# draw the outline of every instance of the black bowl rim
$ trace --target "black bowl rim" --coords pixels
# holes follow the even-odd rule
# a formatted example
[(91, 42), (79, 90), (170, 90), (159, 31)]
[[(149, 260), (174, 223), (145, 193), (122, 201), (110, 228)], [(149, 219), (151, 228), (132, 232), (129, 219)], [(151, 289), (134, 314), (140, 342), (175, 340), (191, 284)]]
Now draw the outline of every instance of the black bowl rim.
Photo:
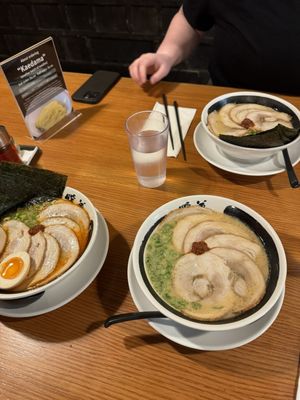
[[(290, 108), (291, 107), (283, 102), (289, 102), (283, 99), (273, 96), (274, 97), (269, 97), (265, 94), (246, 92), (247, 93), (240, 92), (242, 93), (234, 93), (226, 95), (225, 93), (224, 98), (217, 98), (211, 101), (206, 105), (207, 111), (207, 116), (214, 111), (218, 111), (222, 107), (227, 104), (236, 103), (255, 103), (273, 108), (274, 110), (287, 113), (292, 116), (292, 124), (295, 129), (300, 129), (300, 117)], [(207, 120), (206, 123), (206, 127), (210, 134), (214, 136), (215, 139), (226, 145), (230, 145), (229, 147), (239, 148), (245, 150), (254, 151), (275, 150), (279, 148), (283, 146), (275, 147), (270, 147), (262, 149), (258, 148), (251, 148), (237, 145), (230, 143), (225, 142), (220, 139), (211, 132), (207, 127)], [(295, 139), (286, 145), (282, 145), (285, 147), (292, 144), (299, 139), (300, 135), (298, 135)], [(290, 103), (291, 106), (297, 109), (297, 107)]]
[[(148, 278), (144, 261), (144, 256), (145, 250), (148, 240), (155, 229), (167, 214), (158, 219), (149, 229), (142, 240), (138, 253), (139, 261), (139, 269), (144, 282), (148, 290), (156, 301), (168, 311), (184, 320), (193, 322), (199, 324), (214, 325), (225, 325), (243, 320), (246, 318), (251, 316), (263, 307), (270, 299), (277, 285), (279, 276), (280, 266), (279, 257), (276, 245), (273, 239), (267, 230), (257, 221), (251, 215), (234, 205), (227, 205), (223, 211), (226, 214), (236, 217), (250, 228), (257, 236), (261, 242), (267, 254), (269, 262), (269, 275), (265, 294), (259, 303), (254, 307), (234, 317), (217, 321), (213, 321), (201, 320), (189, 317), (185, 315), (171, 306), (158, 295)], [(191, 206), (186, 201), (183, 205), (178, 207), (178, 209)], [(200, 207), (205, 207), (206, 199), (197, 205)]]

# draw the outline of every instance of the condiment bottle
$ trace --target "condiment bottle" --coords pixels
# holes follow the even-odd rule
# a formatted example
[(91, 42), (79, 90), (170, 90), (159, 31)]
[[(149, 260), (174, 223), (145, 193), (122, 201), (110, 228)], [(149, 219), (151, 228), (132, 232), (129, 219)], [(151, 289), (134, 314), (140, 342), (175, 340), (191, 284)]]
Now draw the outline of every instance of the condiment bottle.
[(15, 146), (13, 139), (8, 133), (3, 125), (0, 125), (0, 161), (7, 161), (19, 163), (23, 163), (19, 156), (18, 152)]

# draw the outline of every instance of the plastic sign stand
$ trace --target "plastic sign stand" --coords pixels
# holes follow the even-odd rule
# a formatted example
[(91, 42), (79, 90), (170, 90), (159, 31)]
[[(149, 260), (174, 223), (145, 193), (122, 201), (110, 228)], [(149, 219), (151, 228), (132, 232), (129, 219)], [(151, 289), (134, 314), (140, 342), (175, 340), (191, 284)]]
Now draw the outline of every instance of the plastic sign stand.
[(73, 109), (71, 97), (66, 87), (61, 67), (55, 47), (53, 39), (50, 37), (3, 61), (0, 64), (5, 77), (12, 91), (24, 119), (30, 135), (34, 140), (43, 141), (55, 135), (79, 117), (81, 113)]

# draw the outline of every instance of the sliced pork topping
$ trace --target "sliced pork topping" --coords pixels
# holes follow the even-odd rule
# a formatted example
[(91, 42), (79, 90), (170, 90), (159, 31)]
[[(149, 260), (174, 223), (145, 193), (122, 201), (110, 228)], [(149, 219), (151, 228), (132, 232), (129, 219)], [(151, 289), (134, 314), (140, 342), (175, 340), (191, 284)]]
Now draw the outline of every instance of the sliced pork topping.
[(230, 114), (235, 106), (237, 105), (234, 103), (229, 103), (225, 105), (219, 110), (219, 115), (220, 119), (225, 126), (228, 127), (232, 128), (239, 129), (241, 128), (240, 123), (240, 121), (237, 122), (233, 120)]
[(184, 311), (185, 314), (205, 320), (213, 320), (223, 317), (232, 307), (234, 298), (234, 294), (232, 288), (232, 274), (230, 269), (222, 258), (209, 252), (200, 255), (196, 255), (191, 253), (183, 256), (177, 261), (173, 271), (173, 287), (175, 294), (188, 302), (198, 303), (199, 307), (187, 307)]
[(49, 276), (54, 270), (57, 264), (59, 259), (60, 251), (59, 245), (56, 239), (52, 236), (47, 233), (43, 233), (46, 241), (46, 246), (45, 255), (42, 263), (38, 271), (31, 279), (28, 283), (28, 287), (31, 288), (33, 287)]
[(32, 276), (37, 272), (41, 265), (43, 260), (46, 249), (46, 241), (44, 235), (42, 231), (40, 231), (34, 235), (31, 236), (31, 244), (29, 248), (30, 262), (30, 269), (28, 274), (28, 278)]
[[(23, 280), (10, 288), (13, 291), (22, 291), (31, 289), (45, 284), (53, 280), (62, 274), (76, 262), (84, 251), (88, 242), (90, 230), (92, 225), (88, 212), (82, 207), (69, 200), (62, 199), (58, 199), (53, 201), (37, 202), (6, 216), (1, 222), (0, 229), (0, 261), (15, 253), (26, 252), (30, 261), (29, 270)], [(22, 221), (27, 221), (25, 225)]]
[(183, 207), (172, 211), (165, 216), (162, 222), (163, 224), (174, 220), (178, 220), (184, 218), (188, 216), (194, 215), (211, 214), (213, 211), (210, 209), (204, 207), (198, 206), (191, 206), (187, 207)]
[(233, 128), (226, 125), (221, 121), (219, 114), (217, 111), (212, 111), (208, 116), (208, 121), (207, 119), (208, 127), (212, 133), (213, 132), (216, 135), (225, 134), (229, 134), (235, 136), (243, 136), (247, 133), (247, 129), (246, 129), (241, 126), (238, 128)]
[(74, 221), (85, 230), (88, 231), (89, 227), (90, 220), (88, 215), (86, 211), (81, 207), (68, 201), (62, 200), (58, 200), (53, 204), (48, 207), (41, 212), (38, 219), (42, 222), (42, 221), (48, 218), (55, 217), (66, 217)]
[[(269, 273), (269, 265), (267, 255), (261, 243), (250, 228), (235, 218), (213, 210), (206, 209), (206, 214), (193, 214), (185, 215), (181, 210), (171, 211), (171, 219), (167, 218), (167, 227), (163, 219), (148, 240), (144, 259), (147, 275), (157, 294), (174, 309), (186, 316), (204, 321), (229, 319), (236, 316), (253, 307), (260, 301), (264, 294)], [(176, 211), (181, 215), (176, 217)]]
[(21, 251), (27, 252), (30, 246), (31, 242), (31, 237), (28, 232), (29, 228), (25, 224), (17, 220), (10, 220), (5, 222), (2, 226), (6, 233), (7, 239), (6, 246), (2, 255), (2, 259), (10, 254), (17, 252), (23, 252)]
[[(43, 224), (46, 219), (45, 225), (50, 225), (51, 223), (50, 218), (67, 218), (72, 221), (66, 221), (65, 219), (56, 221), (57, 222), (68, 227), (74, 231), (79, 241), (80, 247), (80, 253), (84, 250), (88, 241), (89, 232), (90, 224), (90, 219), (88, 214), (85, 209), (81, 207), (66, 200), (58, 200), (53, 204), (48, 207), (41, 212), (38, 217), (41, 224)], [(70, 222), (73, 221), (74, 223)]]
[(213, 235), (225, 233), (232, 233), (230, 234), (238, 233), (242, 236), (245, 236), (245, 232), (241, 230), (239, 233), (239, 228), (236, 226), (226, 222), (214, 221), (206, 221), (196, 225), (191, 229), (188, 232), (185, 237), (183, 245), (183, 250), (185, 254), (191, 251), (194, 242), (205, 241), (209, 237)]
[(266, 284), (262, 274), (258, 267), (246, 254), (234, 249), (220, 248), (211, 249), (210, 252), (222, 258), (234, 274), (233, 287), (234, 292), (240, 297), (242, 301), (237, 302), (233, 310), (235, 312), (243, 312), (255, 306), (260, 301), (264, 294), (266, 289)]
[(280, 112), (270, 107), (253, 103), (244, 103), (242, 104), (230, 103), (223, 106), (220, 110), (211, 112), (208, 116), (207, 124), (211, 132), (218, 136), (220, 135), (243, 136), (255, 133), (263, 132), (274, 128), (279, 124), (283, 125), (289, 128), (293, 127), (291, 122), (292, 116), (284, 112)]
[[(51, 225), (45, 228), (45, 232), (54, 237), (57, 241), (60, 247), (60, 255), (56, 269), (59, 275), (68, 269), (70, 265), (74, 263), (78, 256), (80, 251), (79, 246), (78, 240), (74, 232), (69, 228), (63, 225)], [(55, 275), (55, 269), (49, 278), (53, 279), (53, 275)]]
[(53, 225), (64, 225), (71, 229), (75, 234), (79, 242), (81, 252), (83, 251), (86, 245), (86, 234), (85, 232), (83, 233), (81, 228), (79, 224), (71, 219), (67, 217), (50, 217), (52, 218), (47, 218), (42, 221), (42, 223), (45, 227)]
[(7, 237), (6, 233), (2, 227), (0, 225), (0, 256), (4, 249), (6, 244)]
[(236, 123), (239, 124), (246, 118), (249, 113), (249, 112), (256, 111), (260, 111), (260, 112), (273, 110), (272, 108), (262, 105), (254, 103), (245, 103), (243, 104), (234, 104), (234, 106), (230, 110), (229, 118)]
[(284, 125), (291, 128), (292, 126), (290, 122), (289, 115), (275, 111), (249, 111), (246, 115), (245, 119), (251, 120), (253, 124), (251, 128), (257, 131), (265, 131), (273, 128), (279, 124)]
[(241, 251), (247, 255), (254, 260), (258, 255), (262, 251), (260, 246), (254, 242), (241, 236), (233, 234), (219, 234), (208, 237), (205, 242), (210, 249), (217, 247), (222, 247), (234, 249)]
[(201, 222), (211, 219), (210, 218), (211, 213), (203, 213), (199, 214), (190, 215), (180, 219), (177, 223), (174, 229), (172, 238), (173, 244), (175, 248), (178, 252), (182, 252), (183, 250), (183, 245), (185, 237), (189, 230), (193, 227)]

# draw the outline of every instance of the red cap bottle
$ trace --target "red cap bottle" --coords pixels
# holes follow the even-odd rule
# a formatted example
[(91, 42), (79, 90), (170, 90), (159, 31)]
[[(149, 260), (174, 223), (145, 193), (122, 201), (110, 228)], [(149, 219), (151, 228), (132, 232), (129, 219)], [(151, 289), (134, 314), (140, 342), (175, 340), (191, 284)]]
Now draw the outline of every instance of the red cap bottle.
[(19, 163), (22, 163), (22, 161), (15, 146), (13, 139), (7, 132), (5, 127), (2, 125), (0, 125), (0, 161), (7, 161)]

